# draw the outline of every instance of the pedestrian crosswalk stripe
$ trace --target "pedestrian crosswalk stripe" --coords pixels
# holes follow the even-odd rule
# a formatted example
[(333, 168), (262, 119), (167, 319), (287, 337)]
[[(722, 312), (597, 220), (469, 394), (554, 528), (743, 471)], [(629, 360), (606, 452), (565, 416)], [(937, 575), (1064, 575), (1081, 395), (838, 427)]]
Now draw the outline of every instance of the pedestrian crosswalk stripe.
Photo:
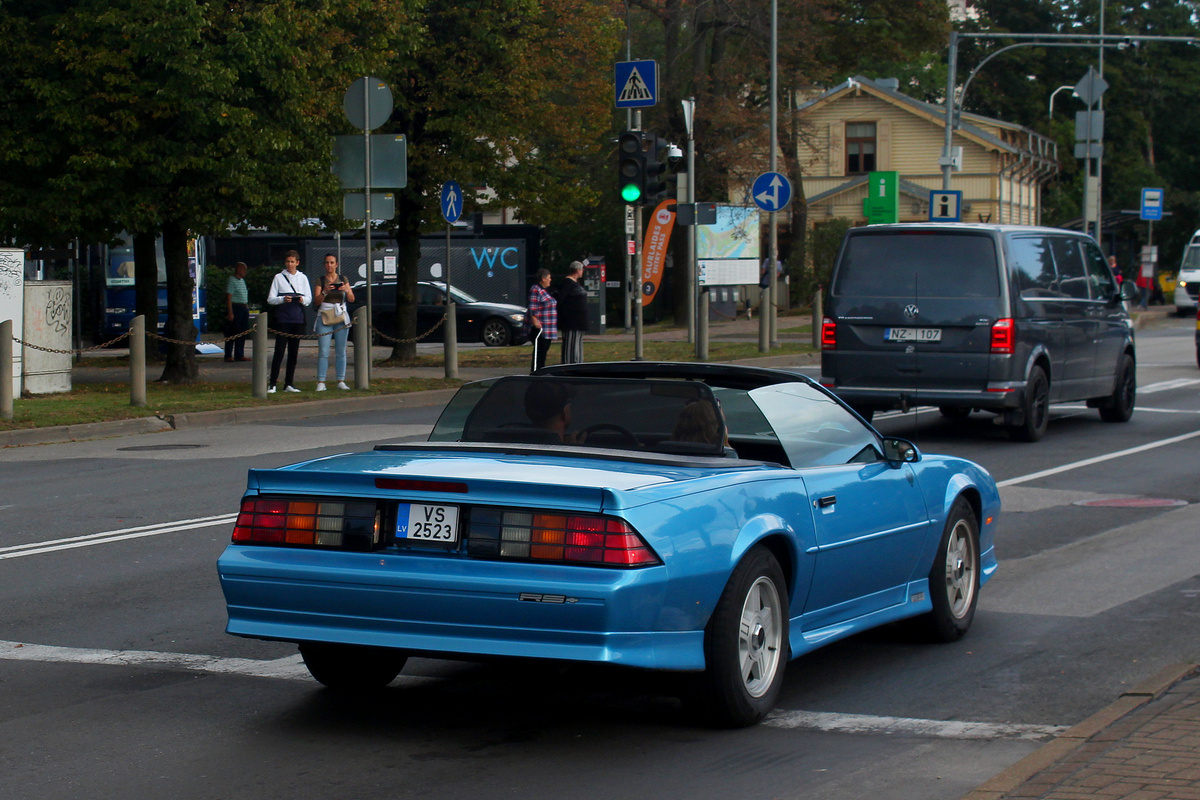
[(654, 99), (652, 94), (642, 77), (637, 67), (633, 67), (627, 80), (618, 98), (618, 102), (641, 101), (648, 101)]

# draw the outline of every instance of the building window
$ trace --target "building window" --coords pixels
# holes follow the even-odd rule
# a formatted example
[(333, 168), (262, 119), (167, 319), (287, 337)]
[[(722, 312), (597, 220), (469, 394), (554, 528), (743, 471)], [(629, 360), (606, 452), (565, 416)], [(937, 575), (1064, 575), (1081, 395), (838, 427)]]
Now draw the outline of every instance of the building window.
[(850, 175), (868, 173), (876, 170), (876, 123), (847, 123), (845, 128), (846, 136), (846, 173)]

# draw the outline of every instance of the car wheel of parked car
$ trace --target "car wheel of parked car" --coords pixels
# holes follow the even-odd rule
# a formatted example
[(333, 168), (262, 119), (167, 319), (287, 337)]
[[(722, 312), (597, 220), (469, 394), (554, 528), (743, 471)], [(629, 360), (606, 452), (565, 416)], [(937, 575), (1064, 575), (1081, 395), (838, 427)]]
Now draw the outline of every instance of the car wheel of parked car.
[(1112, 395), (1104, 400), (1099, 407), (1099, 413), (1102, 420), (1106, 422), (1126, 422), (1130, 420), (1134, 411), (1136, 396), (1136, 366), (1133, 358), (1127, 354), (1123, 356), (1115, 388)]
[(1022, 422), (1008, 426), (1008, 431), (1013, 439), (1026, 442), (1036, 442), (1044, 436), (1048, 425), (1049, 413), (1049, 383), (1043, 370), (1039, 367), (1032, 367), (1026, 387), (1022, 409)]
[(928, 637), (939, 642), (952, 642), (964, 637), (972, 622), (978, 598), (980, 564), (978, 522), (969, 501), (959, 497), (951, 507), (933, 566), (929, 575), (929, 589), (933, 610), (918, 620)]
[(302, 643), (299, 647), (305, 665), (314, 679), (331, 689), (342, 691), (365, 691), (385, 687), (401, 672), (407, 660), (407, 655), (401, 651), (385, 648), (323, 643)]
[(698, 699), (711, 723), (729, 727), (741, 727), (757, 723), (773, 708), (782, 684), (782, 678), (790, 652), (788, 644), (787, 590), (782, 571), (775, 557), (764, 546), (756, 546), (735, 567), (705, 631), (706, 666)]
[(482, 330), (482, 340), (485, 345), (491, 347), (496, 347), (507, 346), (510, 342), (512, 336), (509, 327), (502, 319), (494, 318), (485, 321)]

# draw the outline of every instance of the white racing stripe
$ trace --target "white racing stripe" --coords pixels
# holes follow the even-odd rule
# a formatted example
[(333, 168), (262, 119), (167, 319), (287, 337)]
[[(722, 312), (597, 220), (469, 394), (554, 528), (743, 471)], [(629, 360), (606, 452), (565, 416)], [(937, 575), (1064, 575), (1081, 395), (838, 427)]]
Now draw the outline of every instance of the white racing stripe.
[(1068, 726), (1029, 725), (933, 720), (883, 716), (876, 716), (804, 711), (775, 711), (761, 724), (782, 729), (809, 729), (830, 732), (861, 734), (906, 734), (927, 737), (957, 739), (1040, 739), (1057, 735), (1066, 730)]
[(236, 521), (237, 513), (154, 524), (97, 533), (42, 542), (29, 543), (0, 548), (0, 560), (9, 559), (41, 554), (169, 533), (230, 524)]

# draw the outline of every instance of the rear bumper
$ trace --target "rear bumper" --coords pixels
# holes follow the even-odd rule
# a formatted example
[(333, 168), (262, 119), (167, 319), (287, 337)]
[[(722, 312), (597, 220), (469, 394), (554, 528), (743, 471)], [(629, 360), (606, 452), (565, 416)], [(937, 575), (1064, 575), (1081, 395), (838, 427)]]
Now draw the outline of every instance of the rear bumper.
[(666, 569), (614, 570), (566, 567), (531, 570), (528, 565), (498, 562), (457, 563), (457, 559), (412, 557), (387, 553), (332, 553), (230, 545), (217, 564), (228, 611), (227, 633), (253, 638), (297, 642), (324, 642), (385, 647), (444, 656), (499, 656), (611, 663), (642, 668), (674, 670), (703, 670), (703, 630), (661, 630), (659, 612), (663, 607)]
[(989, 384), (986, 391), (879, 387), (840, 387), (822, 377), (821, 383), (835, 393), (840, 399), (854, 406), (882, 410), (926, 405), (1001, 411), (1019, 408), (1022, 402), (1025, 388), (1025, 381)]

